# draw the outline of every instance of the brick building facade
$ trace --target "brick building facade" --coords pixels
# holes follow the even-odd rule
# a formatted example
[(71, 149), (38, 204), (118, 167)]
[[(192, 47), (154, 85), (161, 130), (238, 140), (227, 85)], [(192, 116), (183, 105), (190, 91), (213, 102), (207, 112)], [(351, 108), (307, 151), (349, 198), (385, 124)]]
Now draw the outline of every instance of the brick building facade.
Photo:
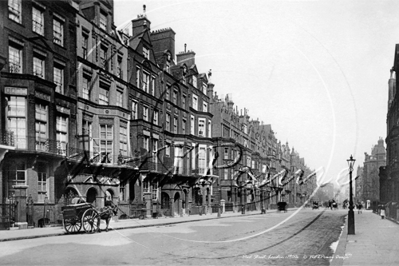
[[(195, 63), (195, 52), (187, 49), (175, 54), (175, 32), (169, 28), (151, 31), (151, 22), (144, 13), (131, 21), (131, 30), (117, 30), (114, 24), (113, 0), (68, 1), (10, 0), (0, 2), (1, 17), (0, 76), (0, 131), (2, 135), (0, 150), (0, 203), (18, 202), (16, 222), (38, 225), (48, 222), (60, 222), (62, 205), (69, 204), (71, 198), (79, 197), (99, 208), (104, 206), (104, 197), (108, 192), (119, 207), (121, 216), (137, 217), (138, 210), (145, 209), (148, 215), (160, 214), (170, 216), (213, 212), (218, 210), (219, 203), (224, 201), (226, 211), (236, 211), (243, 206), (249, 210), (273, 207), (280, 201), (287, 201), (291, 206), (303, 203), (314, 187), (315, 179), (302, 185), (296, 184), (294, 173), (301, 168), (307, 176), (311, 173), (297, 152), (277, 140), (272, 126), (250, 118), (248, 109), (238, 110), (230, 95), (220, 100), (214, 89), (211, 71), (201, 71)], [(284, 176), (278, 174), (286, 169)]]

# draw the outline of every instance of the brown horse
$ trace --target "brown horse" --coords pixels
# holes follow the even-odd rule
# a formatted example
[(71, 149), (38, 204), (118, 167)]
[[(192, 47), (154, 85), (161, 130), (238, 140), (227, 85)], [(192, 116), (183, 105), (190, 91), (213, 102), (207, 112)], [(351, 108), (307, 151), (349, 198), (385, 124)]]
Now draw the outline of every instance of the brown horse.
[[(98, 212), (97, 221), (97, 232), (101, 232), (100, 227), (100, 220), (105, 220), (106, 222), (106, 232), (108, 232), (109, 222), (111, 220), (112, 216), (117, 215), (118, 211), (118, 209), (117, 205), (112, 205), (114, 206), (106, 206), (103, 208)], [(94, 230), (94, 227), (93, 228)]]

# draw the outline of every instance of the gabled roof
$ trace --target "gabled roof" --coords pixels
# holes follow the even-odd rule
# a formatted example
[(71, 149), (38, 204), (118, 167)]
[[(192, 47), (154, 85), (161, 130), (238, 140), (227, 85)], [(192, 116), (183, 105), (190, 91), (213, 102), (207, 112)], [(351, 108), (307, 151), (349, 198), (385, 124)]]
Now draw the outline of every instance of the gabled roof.
[(137, 50), (138, 45), (139, 45), (144, 34), (144, 32), (141, 33), (133, 37), (131, 37), (129, 41), (130, 47), (134, 49), (135, 50)]
[(188, 73), (191, 74), (198, 74), (198, 70), (196, 65), (194, 64), (190, 66)]
[(206, 73), (201, 73), (200, 75), (199, 73), (199, 78), (203, 79), (207, 84), (208, 80)]
[(147, 43), (151, 48), (152, 46), (151, 40), (149, 34), (150, 31), (146, 29), (142, 32), (130, 38), (130, 46), (134, 49), (136, 50), (140, 43), (143, 42)]

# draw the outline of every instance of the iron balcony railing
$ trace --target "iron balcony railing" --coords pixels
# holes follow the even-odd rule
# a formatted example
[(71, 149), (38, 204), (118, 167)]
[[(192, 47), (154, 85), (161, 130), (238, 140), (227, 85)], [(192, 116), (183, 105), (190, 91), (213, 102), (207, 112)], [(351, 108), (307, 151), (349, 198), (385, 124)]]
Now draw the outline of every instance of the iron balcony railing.
[(8, 146), (15, 146), (15, 140), (13, 132), (9, 131), (7, 131), (3, 133), (0, 140), (0, 144)]

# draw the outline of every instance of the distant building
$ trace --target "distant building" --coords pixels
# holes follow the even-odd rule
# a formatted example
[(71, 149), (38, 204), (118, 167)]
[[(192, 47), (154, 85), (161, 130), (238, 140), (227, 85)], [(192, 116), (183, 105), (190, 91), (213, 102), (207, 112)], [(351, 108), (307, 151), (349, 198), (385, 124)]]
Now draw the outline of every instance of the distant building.
[(397, 86), (397, 81), (396, 76), (399, 70), (399, 44), (395, 44), (394, 63), (392, 68), (390, 71), (390, 77), (388, 81), (388, 101), (387, 106), (388, 108), (386, 121), (387, 125), (386, 148), (386, 166), (380, 168), (379, 174), (380, 178), (380, 199), (381, 203), (398, 202), (399, 200), (399, 155), (398, 151), (399, 141), (399, 117), (398, 113), (399, 105), (399, 100), (396, 92)]
[(354, 202), (356, 202), (360, 199), (362, 199), (363, 193), (363, 168), (362, 166), (358, 166), (356, 174), (356, 176), (353, 176), (351, 177), (355, 179), (354, 184), (354, 192), (353, 194), (354, 198)]
[(361, 176), (357, 183), (356, 188), (360, 188), (355, 192), (359, 195), (355, 200), (372, 203), (380, 201), (380, 193), (379, 170), (380, 166), (385, 166), (386, 162), (386, 153), (383, 139), (381, 137), (376, 145), (372, 148), (371, 155), (365, 153), (365, 159), (363, 163), (363, 167), (361, 172)]

